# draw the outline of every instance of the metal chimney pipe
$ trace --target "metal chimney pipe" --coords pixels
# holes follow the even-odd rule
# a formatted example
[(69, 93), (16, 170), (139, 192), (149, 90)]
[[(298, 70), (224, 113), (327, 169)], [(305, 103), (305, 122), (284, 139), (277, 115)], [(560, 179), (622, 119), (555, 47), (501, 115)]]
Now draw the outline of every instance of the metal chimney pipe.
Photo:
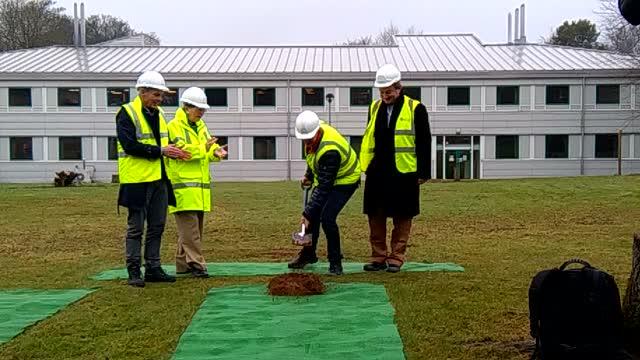
[(519, 43), (519, 21), (520, 17), (519, 12), (519, 8), (516, 8), (515, 11), (515, 18), (514, 37), (514, 43)]
[(512, 15), (510, 12), (508, 15), (508, 44), (512, 44), (512, 30), (513, 32), (512, 23)]
[(521, 21), (520, 24), (520, 37), (521, 43), (526, 43), (525, 28), (525, 4), (522, 4), (520, 8)]
[(79, 47), (79, 32), (78, 25), (79, 27), (78, 14), (78, 10), (77, 3), (74, 3), (74, 11), (73, 32), (73, 45), (77, 47), (78, 45)]
[(84, 7), (84, 3), (81, 3), (80, 6), (80, 46), (85, 47), (86, 45), (86, 25)]

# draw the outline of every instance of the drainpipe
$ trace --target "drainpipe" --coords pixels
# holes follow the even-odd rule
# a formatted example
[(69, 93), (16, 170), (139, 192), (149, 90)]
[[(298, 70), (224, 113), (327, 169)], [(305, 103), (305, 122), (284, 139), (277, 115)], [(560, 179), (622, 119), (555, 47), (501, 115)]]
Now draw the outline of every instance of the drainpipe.
[(584, 151), (585, 143), (584, 139), (585, 135), (585, 106), (586, 84), (586, 79), (583, 75), (582, 82), (582, 86), (581, 90), (582, 94), (581, 99), (581, 108), (580, 127), (581, 135), (580, 142), (581, 140), (580, 155), (580, 175), (584, 175)]
[(287, 81), (287, 180), (292, 181), (291, 146), (291, 142), (290, 144), (291, 138), (290, 134), (291, 132), (291, 87), (290, 85), (291, 81), (289, 78)]

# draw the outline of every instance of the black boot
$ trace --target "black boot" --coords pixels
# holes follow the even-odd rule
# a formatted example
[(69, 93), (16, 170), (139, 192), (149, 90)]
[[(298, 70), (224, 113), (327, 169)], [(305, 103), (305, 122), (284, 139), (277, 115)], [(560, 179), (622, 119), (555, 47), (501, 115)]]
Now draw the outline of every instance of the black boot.
[(343, 273), (343, 268), (340, 260), (335, 262), (330, 262), (329, 269), (329, 275), (342, 275)]
[(159, 266), (152, 268), (146, 268), (144, 280), (148, 282), (175, 282), (176, 278), (168, 274)]
[(144, 287), (145, 283), (141, 276), (141, 273), (139, 265), (130, 265), (127, 267), (128, 275), (128, 282), (127, 280), (128, 285), (136, 287)]
[(304, 248), (288, 263), (288, 268), (293, 269), (302, 269), (307, 265), (317, 263), (318, 259), (314, 252), (311, 251)]
[(387, 269), (387, 264), (384, 262), (380, 263), (374, 262), (370, 262), (372, 263), (365, 264), (362, 268), (366, 271), (381, 271)]

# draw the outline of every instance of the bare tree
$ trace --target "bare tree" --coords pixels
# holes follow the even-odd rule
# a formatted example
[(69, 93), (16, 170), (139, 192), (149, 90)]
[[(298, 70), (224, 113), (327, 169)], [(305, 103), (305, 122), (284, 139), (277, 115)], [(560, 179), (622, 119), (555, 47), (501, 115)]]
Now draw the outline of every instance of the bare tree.
[(55, 7), (55, 1), (51, 0), (0, 0), (0, 51), (46, 46), (54, 44), (72, 44), (73, 27), (71, 19), (62, 13), (65, 8)]
[[(64, 14), (65, 9), (61, 7), (55, 7), (55, 0), (0, 0), (0, 51), (30, 48), (55, 45), (69, 45), (73, 43), (73, 20), (68, 16)], [(86, 27), (87, 44), (93, 44), (114, 39), (143, 33), (137, 32), (125, 21), (109, 15), (94, 15), (87, 18)], [(148, 38), (148, 45), (159, 45), (159, 39), (155, 33), (144, 33)]]
[(137, 32), (125, 21), (119, 18), (109, 15), (102, 14), (100, 15), (93, 15), (87, 18), (86, 25), (86, 40), (87, 44), (95, 44), (124, 37), (143, 34), (150, 38), (148, 45), (159, 45), (160, 40), (155, 33), (147, 33)]
[(113, 16), (101, 14), (102, 15), (93, 15), (87, 18), (86, 23), (86, 44), (93, 44), (132, 35), (134, 32), (130, 25), (125, 21)]
[[(368, 36), (363, 36), (352, 40), (349, 39), (345, 42), (341, 45), (368, 45), (387, 46), (396, 45), (395, 40), (395, 35), (398, 35), (400, 32), (399, 28), (391, 22), (384, 28), (374, 37), (370, 35)], [(411, 35), (418, 35), (423, 34), (423, 31), (418, 29), (412, 25), (405, 32), (406, 34)]]

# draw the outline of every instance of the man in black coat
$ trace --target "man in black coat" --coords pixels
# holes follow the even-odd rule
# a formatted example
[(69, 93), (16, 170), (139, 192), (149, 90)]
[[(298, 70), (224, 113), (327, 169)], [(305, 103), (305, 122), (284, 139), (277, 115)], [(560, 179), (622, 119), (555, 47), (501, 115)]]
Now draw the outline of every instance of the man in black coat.
[[(398, 272), (403, 265), (413, 217), (420, 213), (420, 186), (430, 178), (431, 166), (431, 136), (426, 107), (417, 100), (404, 95), (402, 89), (400, 72), (394, 65), (388, 64), (378, 69), (374, 86), (379, 88), (381, 99), (375, 101), (370, 105), (368, 122), (362, 143), (360, 157), (362, 171), (366, 174), (364, 194), (364, 213), (368, 215), (370, 231), (370, 239), (372, 251), (370, 262), (363, 267), (367, 271), (379, 271)], [(386, 249), (387, 220), (390, 216), (393, 220), (394, 228), (392, 232), (390, 252)]]
[[(163, 156), (188, 160), (190, 154), (168, 143), (168, 137), (165, 119), (159, 106), (162, 102), (165, 93), (169, 91), (161, 74), (154, 71), (147, 71), (138, 78), (136, 85), (138, 96), (131, 102), (123, 105), (116, 115), (116, 129), (118, 141), (118, 168), (120, 184), (118, 205), (128, 208), (127, 230), (125, 244), (126, 262), (128, 274), (128, 284), (137, 287), (144, 287), (146, 282), (175, 282), (175, 277), (167, 274), (161, 267), (160, 256), (161, 238), (164, 231), (168, 203), (175, 206), (175, 198), (165, 170)], [(143, 279), (140, 269), (143, 234), (144, 246), (145, 274)], [(144, 229), (146, 223), (146, 235)]]

